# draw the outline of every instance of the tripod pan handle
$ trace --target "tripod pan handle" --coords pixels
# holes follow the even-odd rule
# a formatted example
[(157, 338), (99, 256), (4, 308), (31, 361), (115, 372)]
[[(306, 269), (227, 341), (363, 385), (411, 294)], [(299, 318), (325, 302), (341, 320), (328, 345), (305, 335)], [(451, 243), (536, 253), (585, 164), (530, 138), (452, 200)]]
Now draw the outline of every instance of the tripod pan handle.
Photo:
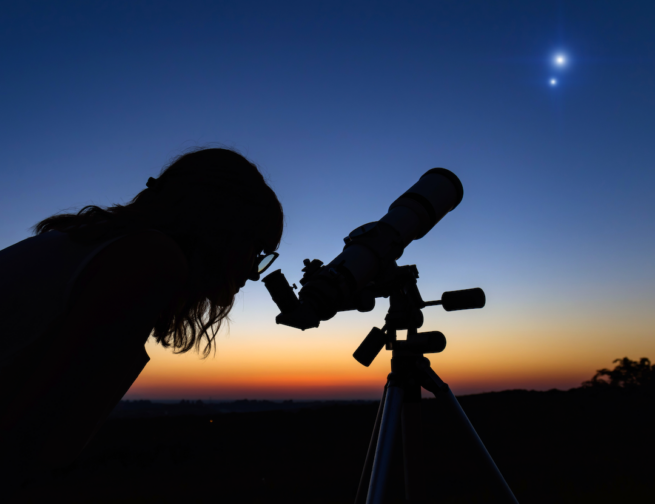
[(444, 292), (441, 299), (443, 308), (447, 311), (452, 311), (469, 309), (480, 308), (484, 307), (486, 302), (486, 297), (483, 290), (480, 288), (473, 288), (464, 290)]

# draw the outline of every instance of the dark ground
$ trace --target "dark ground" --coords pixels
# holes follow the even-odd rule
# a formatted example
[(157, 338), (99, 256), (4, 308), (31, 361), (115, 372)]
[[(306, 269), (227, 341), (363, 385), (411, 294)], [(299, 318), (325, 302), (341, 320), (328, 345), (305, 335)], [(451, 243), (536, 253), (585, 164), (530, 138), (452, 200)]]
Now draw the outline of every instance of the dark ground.
[[(204, 414), (173, 415), (145, 418), (110, 418), (75, 464), (46, 481), (29, 483), (12, 503), (269, 503), (353, 503), (378, 404), (357, 404), (313, 405), (307, 408), (272, 411)], [(460, 397), (460, 402), (521, 503), (655, 503), (655, 399), (652, 395), (622, 391), (598, 392), (586, 389), (566, 391), (533, 392), (520, 390)], [(425, 400), (423, 410), (425, 425), (424, 433), (430, 502), (449, 503), (488, 502), (473, 499), (481, 484), (474, 463), (447, 415), (440, 415), (435, 400)], [(400, 450), (396, 450), (388, 502), (402, 502), (403, 486)]]

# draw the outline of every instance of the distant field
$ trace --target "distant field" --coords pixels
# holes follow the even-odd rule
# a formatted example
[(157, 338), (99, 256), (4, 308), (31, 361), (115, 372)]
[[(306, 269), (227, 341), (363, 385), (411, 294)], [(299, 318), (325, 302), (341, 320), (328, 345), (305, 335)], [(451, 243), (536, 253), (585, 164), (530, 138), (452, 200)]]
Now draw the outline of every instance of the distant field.
[[(12, 503), (208, 503), (353, 503), (377, 407), (375, 403), (328, 405), (292, 410), (110, 419), (76, 463), (48, 480), (30, 483)], [(636, 393), (599, 393), (578, 389), (566, 392), (511, 391), (460, 397), (461, 403), (521, 503), (613, 503), (643, 503), (655, 501), (655, 434), (655, 401), (652, 396)], [(428, 400), (423, 403), (427, 476), (432, 503), (471, 503), (484, 488), (465, 446), (459, 440), (456, 425), (438, 411), (436, 401)], [(397, 450), (389, 486), (389, 503), (402, 502), (403, 484), (400, 454)]]

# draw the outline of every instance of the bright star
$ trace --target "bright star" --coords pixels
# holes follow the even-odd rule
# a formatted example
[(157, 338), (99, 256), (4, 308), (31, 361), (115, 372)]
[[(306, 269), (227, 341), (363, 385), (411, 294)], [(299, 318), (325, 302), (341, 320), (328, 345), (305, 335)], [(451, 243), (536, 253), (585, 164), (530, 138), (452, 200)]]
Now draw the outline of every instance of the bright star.
[(566, 61), (565, 57), (562, 55), (557, 55), (555, 58), (555, 63), (560, 66), (564, 65)]
[(550, 84), (551, 86), (555, 86), (557, 84), (557, 80), (553, 78), (553, 79), (550, 80)]

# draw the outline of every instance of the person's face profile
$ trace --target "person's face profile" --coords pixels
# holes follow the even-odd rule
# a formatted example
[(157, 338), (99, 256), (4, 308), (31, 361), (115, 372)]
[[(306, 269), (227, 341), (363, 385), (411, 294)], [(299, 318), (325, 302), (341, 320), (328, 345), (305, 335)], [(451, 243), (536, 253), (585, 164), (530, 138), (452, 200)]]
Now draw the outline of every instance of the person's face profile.
[(229, 303), (234, 295), (236, 295), (245, 284), (250, 277), (254, 268), (256, 267), (255, 263), (263, 248), (258, 246), (251, 240), (244, 240), (231, 244), (225, 254), (222, 266), (217, 264), (222, 273), (213, 281), (208, 278), (207, 293), (208, 297), (215, 298), (219, 304), (225, 305)]

